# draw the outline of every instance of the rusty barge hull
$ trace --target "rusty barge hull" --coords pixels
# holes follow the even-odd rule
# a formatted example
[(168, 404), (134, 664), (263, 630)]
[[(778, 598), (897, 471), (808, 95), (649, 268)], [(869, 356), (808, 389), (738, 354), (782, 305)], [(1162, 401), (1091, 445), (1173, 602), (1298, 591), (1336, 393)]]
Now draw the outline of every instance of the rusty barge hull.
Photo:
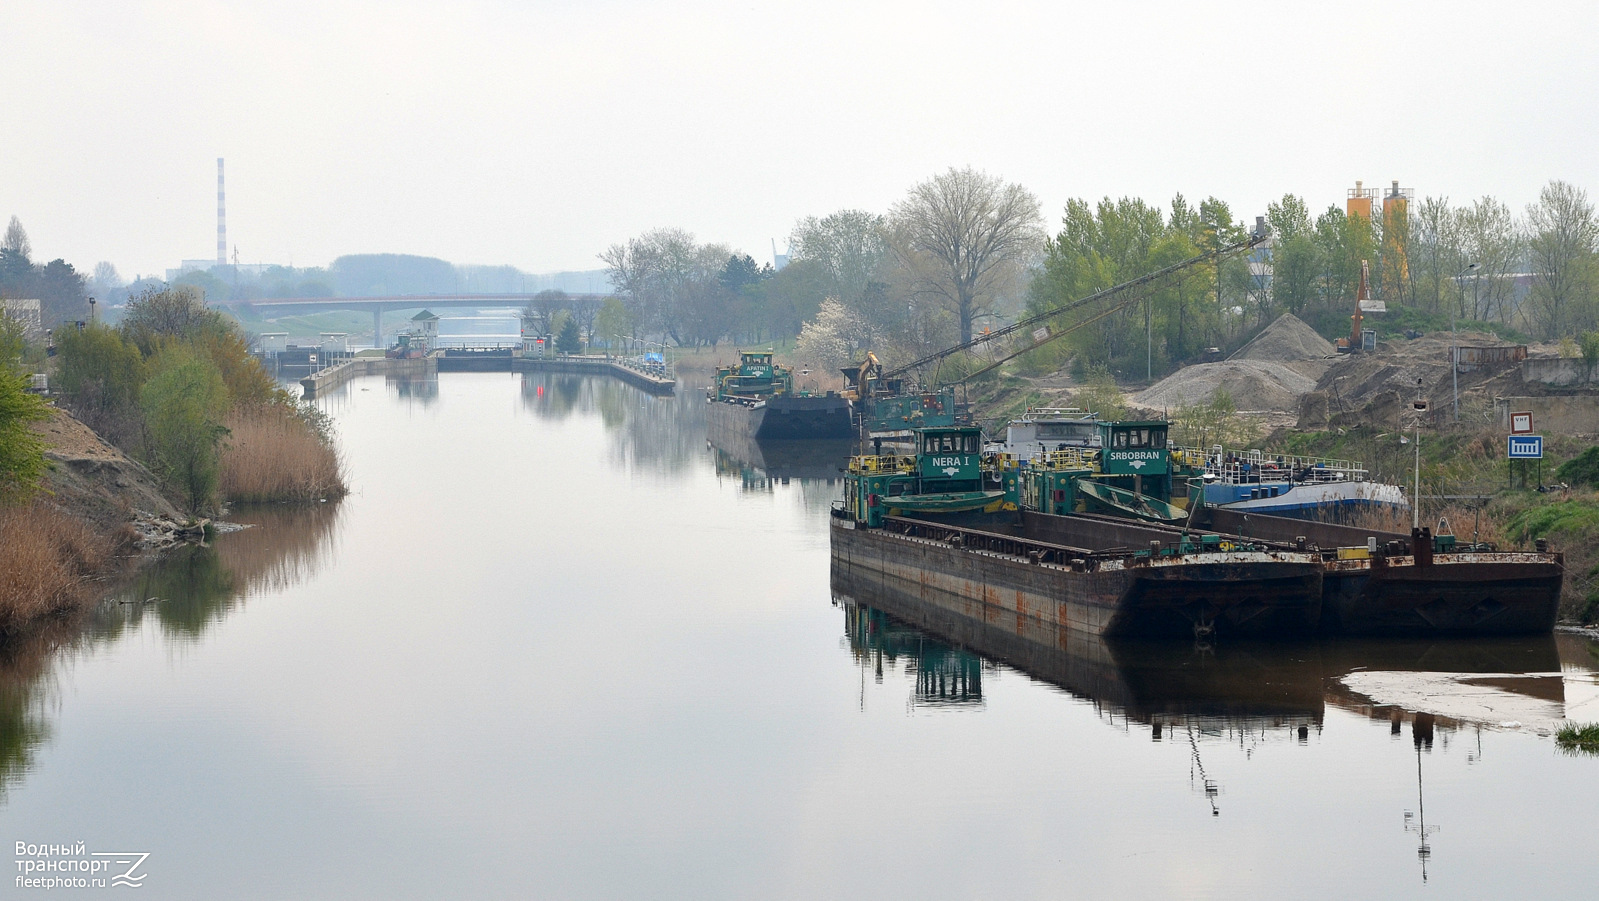
[(1329, 631), (1349, 634), (1410, 636), (1429, 635), (1472, 636), (1551, 633), (1557, 618), (1564, 567), (1556, 554), (1497, 552), (1435, 554), (1419, 565), (1413, 556), (1327, 562), (1324, 597), (1324, 627)]
[(980, 603), (995, 616), (1019, 616), (1093, 635), (1151, 637), (1192, 637), (1198, 633), (1257, 638), (1307, 634), (1316, 630), (1321, 614), (1322, 566), (1310, 555), (1271, 551), (1214, 552), (1157, 558), (1107, 557), (1022, 539), (1010, 535), (900, 520), (897, 530), (865, 528), (837, 515), (830, 520), (832, 560), (835, 571), (858, 583), (873, 584), (934, 603), (937, 596), (958, 596)]
[[(1430, 531), (1421, 537), (1335, 524), (1309, 523), (1265, 515), (1241, 516), (1229, 511), (1207, 510), (1211, 528), (1247, 529), (1249, 535), (1278, 542), (1293, 542), (1301, 535), (1324, 548), (1362, 547), (1375, 538), (1380, 552), (1366, 559), (1327, 559), (1324, 580), (1323, 627), (1326, 632), (1357, 635), (1419, 636), (1477, 636), (1551, 633), (1556, 623), (1564, 571), (1563, 555), (1546, 552), (1432, 552)], [(1383, 549), (1398, 546), (1400, 554)]]
[(712, 442), (724, 447), (735, 446), (741, 442), (784, 440), (851, 439), (855, 435), (850, 400), (836, 395), (805, 396), (784, 395), (755, 402), (708, 401), (707, 432)]

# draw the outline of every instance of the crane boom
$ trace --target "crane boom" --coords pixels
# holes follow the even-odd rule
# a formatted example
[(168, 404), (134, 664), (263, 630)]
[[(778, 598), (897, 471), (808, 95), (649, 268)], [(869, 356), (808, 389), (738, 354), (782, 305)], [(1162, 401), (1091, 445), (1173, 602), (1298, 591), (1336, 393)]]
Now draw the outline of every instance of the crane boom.
[[(1244, 239), (1209, 251), (1070, 302), (1049, 311), (1026, 317), (1011, 324), (976, 337), (967, 342), (938, 351), (884, 373), (884, 378), (893, 378), (938, 362), (953, 355), (996, 341), (1046, 322), (1062, 314), (1173, 275), (1193, 266), (1251, 249), (1266, 240), (1267, 233), (1263, 223), (1258, 219), (1256, 231)], [(972, 375), (988, 371), (1002, 362), (1066, 334), (1078, 326), (1074, 326), (1033, 342), (1023, 349), (985, 367)], [(1131, 303), (1127, 301), (1101, 314), (1097, 319)]]

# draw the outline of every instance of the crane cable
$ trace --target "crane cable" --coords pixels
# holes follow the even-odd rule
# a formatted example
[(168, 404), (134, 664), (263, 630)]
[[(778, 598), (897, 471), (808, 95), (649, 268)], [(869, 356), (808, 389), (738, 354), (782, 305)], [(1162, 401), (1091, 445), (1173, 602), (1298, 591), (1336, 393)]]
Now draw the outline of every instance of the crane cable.
[[(1163, 278), (1212, 259), (1219, 259), (1237, 252), (1250, 249), (1267, 240), (1266, 231), (1257, 231), (1244, 239), (1107, 288), (1049, 311), (1033, 315), (960, 344), (933, 353), (884, 373), (885, 378), (900, 376), (913, 369), (919, 369), (965, 350), (996, 340), (1083, 306)], [(1109, 312), (1120, 309), (1134, 301), (1114, 306)], [(1052, 340), (1052, 336), (1038, 342), (1034, 347)], [(978, 372), (987, 372), (992, 365)]]

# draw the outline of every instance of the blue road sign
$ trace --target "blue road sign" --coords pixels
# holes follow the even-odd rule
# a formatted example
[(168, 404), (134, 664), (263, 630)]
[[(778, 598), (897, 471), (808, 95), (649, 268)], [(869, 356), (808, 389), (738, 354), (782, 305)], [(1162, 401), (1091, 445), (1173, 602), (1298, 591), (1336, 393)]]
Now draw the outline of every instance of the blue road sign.
[(1530, 436), (1526, 435), (1518, 436), (1513, 435), (1508, 437), (1507, 456), (1511, 459), (1541, 459), (1543, 455), (1543, 436)]

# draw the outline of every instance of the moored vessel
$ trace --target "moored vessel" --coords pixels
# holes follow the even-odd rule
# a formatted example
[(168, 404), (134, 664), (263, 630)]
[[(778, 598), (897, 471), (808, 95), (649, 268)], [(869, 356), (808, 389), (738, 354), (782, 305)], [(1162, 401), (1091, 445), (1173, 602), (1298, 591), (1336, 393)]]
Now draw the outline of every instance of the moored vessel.
[(833, 511), (830, 533), (834, 566), (850, 576), (893, 584), (913, 594), (941, 592), (965, 598), (999, 615), (1018, 615), (1096, 635), (1185, 636), (1218, 634), (1261, 636), (1309, 633), (1320, 620), (1322, 568), (1312, 554), (1234, 542), (1173, 540), (1114, 547), (1096, 543), (1096, 536), (1058, 530), (1047, 535), (1018, 510), (1019, 480), (1017, 471), (981, 467), (981, 430), (970, 426), (916, 430), (915, 457), (855, 457), (845, 477), (846, 497)]
[(853, 436), (852, 413), (849, 400), (832, 391), (819, 394), (795, 391), (792, 370), (774, 362), (771, 351), (741, 351), (739, 364), (716, 369), (714, 384), (708, 392), (708, 434), (713, 442), (726, 447), (749, 441), (828, 439), (847, 439)]

